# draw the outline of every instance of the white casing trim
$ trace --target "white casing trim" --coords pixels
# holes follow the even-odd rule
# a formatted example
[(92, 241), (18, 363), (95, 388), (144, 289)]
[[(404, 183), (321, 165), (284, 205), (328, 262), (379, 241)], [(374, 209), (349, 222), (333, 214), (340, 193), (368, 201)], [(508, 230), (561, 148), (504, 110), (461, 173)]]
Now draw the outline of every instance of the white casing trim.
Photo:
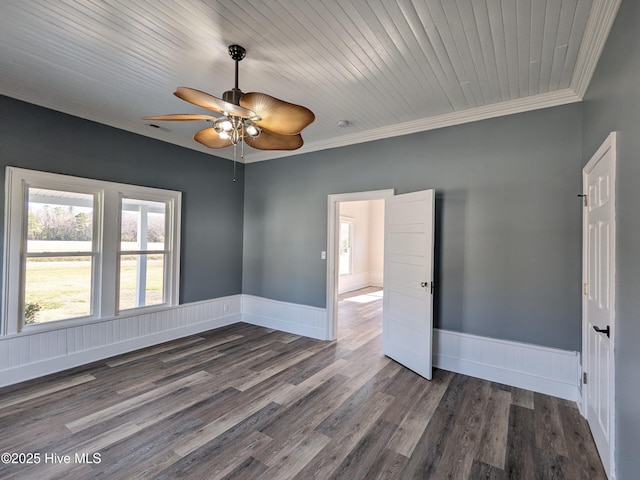
[[(327, 198), (328, 211), (327, 218), (327, 270), (326, 274), (327, 282), (326, 290), (327, 294), (326, 302), (327, 308), (327, 320), (325, 324), (326, 332), (322, 338), (329, 340), (335, 339), (339, 282), (338, 270), (339, 254), (339, 250), (338, 246), (339, 242), (339, 206), (341, 202), (362, 201), (385, 199), (394, 196), (394, 189), (387, 189), (383, 190), (330, 194)], [(380, 280), (382, 286), (382, 277)]]

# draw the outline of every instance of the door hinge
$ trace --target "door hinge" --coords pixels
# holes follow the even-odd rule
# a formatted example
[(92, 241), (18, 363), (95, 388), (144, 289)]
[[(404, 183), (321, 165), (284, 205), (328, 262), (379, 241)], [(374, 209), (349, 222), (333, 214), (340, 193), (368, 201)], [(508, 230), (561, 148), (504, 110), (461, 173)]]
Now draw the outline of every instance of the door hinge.
[(587, 207), (588, 205), (588, 196), (585, 194), (578, 194), (578, 197), (582, 197), (583, 199), (583, 203), (584, 207)]
[(432, 280), (431, 285), (430, 291), (432, 295), (434, 291), (434, 283)]
[(585, 283), (583, 283), (583, 291), (584, 295), (588, 295), (588, 285), (585, 281)]
[(583, 384), (587, 384), (588, 383), (587, 380), (587, 372), (583, 372), (582, 380)]

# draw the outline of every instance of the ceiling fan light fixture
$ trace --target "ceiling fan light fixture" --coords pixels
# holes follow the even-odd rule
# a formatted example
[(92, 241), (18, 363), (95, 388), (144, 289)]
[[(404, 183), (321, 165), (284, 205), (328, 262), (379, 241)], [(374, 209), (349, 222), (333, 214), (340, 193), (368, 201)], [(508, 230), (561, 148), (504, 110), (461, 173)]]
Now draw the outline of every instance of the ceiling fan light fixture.
[(234, 182), (235, 178), (236, 146), (240, 146), (240, 158), (244, 160), (244, 144), (259, 150), (296, 150), (304, 145), (300, 132), (316, 119), (312, 111), (305, 107), (287, 102), (260, 92), (243, 93), (238, 87), (238, 63), (246, 56), (246, 50), (238, 45), (229, 45), (229, 54), (235, 63), (235, 87), (223, 93), (221, 99), (202, 91), (186, 87), (178, 87), (174, 93), (177, 97), (192, 104), (221, 114), (222, 118), (203, 114), (171, 114), (142, 118), (146, 120), (188, 121), (209, 121), (212, 125), (195, 133), (194, 140), (210, 148), (224, 148), (230, 146), (234, 146)]
[(261, 129), (255, 125), (251, 124), (247, 124), (245, 128), (246, 133), (250, 136), (250, 137), (255, 138), (259, 136), (261, 132)]
[(220, 127), (223, 131), (228, 132), (229, 132), (234, 129), (233, 128), (234, 126), (231, 120), (227, 119), (223, 119), (220, 123)]

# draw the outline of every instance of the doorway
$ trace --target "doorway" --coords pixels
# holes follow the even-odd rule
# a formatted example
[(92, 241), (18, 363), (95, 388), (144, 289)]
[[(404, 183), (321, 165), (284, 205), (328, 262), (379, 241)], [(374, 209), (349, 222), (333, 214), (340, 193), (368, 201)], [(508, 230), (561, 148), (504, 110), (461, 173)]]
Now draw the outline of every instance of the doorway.
[[(338, 305), (340, 293), (347, 297), (349, 291), (353, 292), (370, 284), (382, 287), (382, 265), (378, 265), (378, 252), (382, 263), (382, 247), (384, 235), (384, 226), (378, 224), (380, 208), (384, 213), (384, 200), (393, 196), (394, 190), (385, 190), (329, 195), (328, 200), (327, 307), (327, 339), (334, 340), (338, 337)], [(370, 259), (372, 251), (377, 260)], [(344, 234), (352, 236), (347, 241)], [(371, 222), (372, 209), (375, 219)], [(372, 232), (375, 238), (370, 240)], [(368, 218), (367, 223), (362, 220)]]
[(433, 287), (435, 190), (431, 189), (395, 195), (393, 191), (357, 193), (353, 194), (329, 195), (328, 222), (327, 301), (327, 340), (337, 339), (338, 325), (337, 305), (339, 280), (340, 212), (340, 202), (381, 199), (385, 199), (383, 264), (384, 276), (382, 347), (384, 354), (427, 379), (431, 379), (432, 370), (433, 316)]
[(338, 316), (336, 337), (341, 341), (347, 338), (370, 337), (382, 334), (382, 312), (384, 245), (384, 199), (339, 202), (338, 259)]

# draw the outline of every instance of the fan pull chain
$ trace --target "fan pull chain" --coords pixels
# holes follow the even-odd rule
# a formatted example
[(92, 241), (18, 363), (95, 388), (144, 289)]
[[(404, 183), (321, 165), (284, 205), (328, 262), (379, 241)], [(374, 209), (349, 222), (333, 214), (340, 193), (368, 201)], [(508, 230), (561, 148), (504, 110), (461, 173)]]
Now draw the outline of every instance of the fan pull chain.
[(236, 164), (237, 144), (235, 144), (233, 146), (234, 150), (234, 154), (233, 173), (233, 181), (235, 184), (236, 180)]
[[(241, 145), (241, 159), (244, 163), (244, 144), (245, 146), (244, 137), (244, 128), (242, 128), (241, 133), (240, 141)], [(236, 169), (235, 154), (235, 150), (237, 146), (238, 145), (234, 145), (234, 180), (232, 181), (236, 182)]]
[(241, 142), (241, 159), (244, 163), (244, 146), (245, 144), (244, 139), (245, 137), (244, 132), (244, 128), (242, 129)]

